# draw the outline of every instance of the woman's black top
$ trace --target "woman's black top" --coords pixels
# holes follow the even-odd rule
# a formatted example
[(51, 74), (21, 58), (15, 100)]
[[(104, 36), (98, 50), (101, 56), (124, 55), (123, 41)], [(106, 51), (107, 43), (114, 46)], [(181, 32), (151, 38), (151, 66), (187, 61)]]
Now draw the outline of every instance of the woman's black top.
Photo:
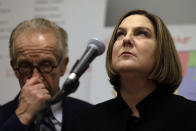
[(74, 120), (71, 127), (71, 131), (196, 131), (196, 102), (188, 100), (181, 96), (175, 95), (170, 93), (166, 93), (158, 88), (141, 101), (136, 107), (139, 110), (140, 118), (133, 117), (132, 112), (128, 105), (125, 102), (120, 95), (115, 98), (105, 102), (98, 104), (86, 112), (82, 114)]

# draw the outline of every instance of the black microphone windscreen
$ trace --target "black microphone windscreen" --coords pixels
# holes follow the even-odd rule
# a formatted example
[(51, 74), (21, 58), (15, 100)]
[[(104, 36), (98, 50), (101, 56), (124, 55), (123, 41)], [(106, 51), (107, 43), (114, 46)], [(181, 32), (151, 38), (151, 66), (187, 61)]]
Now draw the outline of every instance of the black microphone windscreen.
[(104, 42), (96, 38), (93, 38), (88, 40), (88, 44), (87, 47), (95, 48), (96, 49), (98, 54), (97, 53), (98, 56), (102, 54), (103, 52), (104, 54), (105, 48)]

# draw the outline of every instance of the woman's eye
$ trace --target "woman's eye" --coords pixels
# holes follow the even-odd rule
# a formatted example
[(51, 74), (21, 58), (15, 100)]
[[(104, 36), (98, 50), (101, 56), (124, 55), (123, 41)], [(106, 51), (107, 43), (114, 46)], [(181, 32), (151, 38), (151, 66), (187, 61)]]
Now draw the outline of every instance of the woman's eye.
[(124, 36), (124, 33), (120, 31), (118, 32), (117, 32), (115, 36), (115, 40), (117, 40), (119, 37)]
[(150, 37), (150, 34), (148, 32), (144, 31), (138, 31), (134, 34), (137, 36), (139, 36)]

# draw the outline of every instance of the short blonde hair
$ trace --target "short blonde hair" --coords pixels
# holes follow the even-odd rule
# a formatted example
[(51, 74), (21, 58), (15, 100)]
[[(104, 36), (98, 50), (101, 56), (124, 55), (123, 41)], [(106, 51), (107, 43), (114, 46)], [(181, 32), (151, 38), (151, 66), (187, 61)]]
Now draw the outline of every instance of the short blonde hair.
[(112, 66), (112, 53), (113, 47), (115, 40), (115, 36), (118, 28), (122, 21), (128, 16), (136, 14), (145, 16), (151, 21), (154, 28), (157, 42), (157, 49), (155, 53), (155, 60), (154, 69), (149, 76), (149, 80), (150, 79), (156, 82), (159, 87), (163, 87), (166, 91), (170, 92), (174, 92), (178, 87), (180, 84), (182, 80), (182, 72), (181, 65), (172, 37), (169, 31), (163, 22), (159, 17), (144, 10), (133, 10), (128, 12), (121, 17), (116, 25), (109, 43), (106, 59), (106, 69), (111, 83), (114, 87), (115, 90), (118, 91), (120, 90), (120, 77), (115, 71)]

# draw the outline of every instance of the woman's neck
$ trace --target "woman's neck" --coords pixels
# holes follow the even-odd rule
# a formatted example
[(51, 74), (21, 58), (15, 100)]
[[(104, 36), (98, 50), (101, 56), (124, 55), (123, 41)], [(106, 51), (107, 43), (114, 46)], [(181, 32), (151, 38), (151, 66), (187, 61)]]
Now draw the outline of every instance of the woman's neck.
[(138, 111), (136, 107), (136, 105), (152, 92), (155, 90), (156, 86), (156, 84), (151, 80), (145, 78), (147, 77), (138, 76), (140, 77), (123, 76), (125, 77), (121, 77), (121, 83), (120, 92), (122, 97), (129, 106), (131, 109), (133, 113), (133, 116), (139, 117), (140, 116)]

